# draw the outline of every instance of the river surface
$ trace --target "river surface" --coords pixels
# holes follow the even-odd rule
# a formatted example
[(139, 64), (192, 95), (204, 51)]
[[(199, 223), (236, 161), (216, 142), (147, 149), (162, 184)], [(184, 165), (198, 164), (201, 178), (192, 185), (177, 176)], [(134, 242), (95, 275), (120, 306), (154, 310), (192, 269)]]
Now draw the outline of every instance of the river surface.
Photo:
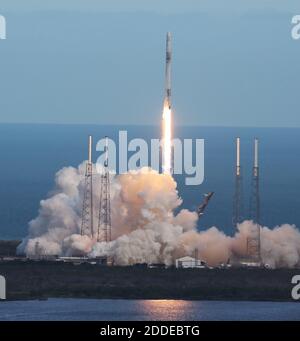
[(97, 321), (123, 321), (152, 320), (179, 320), (210, 321), (208, 320), (220, 321), (231, 320), (235, 321), (244, 320), (261, 320), (266, 321), (273, 320), (277, 321), (284, 320), (289, 320), (300, 321), (300, 304), (291, 302), (249, 302), (237, 301), (233, 302), (227, 301), (196, 301), (174, 300), (108, 300), (86, 299), (50, 299), (46, 301), (20, 301), (0, 302), (0, 321), (78, 321), (82, 320)]

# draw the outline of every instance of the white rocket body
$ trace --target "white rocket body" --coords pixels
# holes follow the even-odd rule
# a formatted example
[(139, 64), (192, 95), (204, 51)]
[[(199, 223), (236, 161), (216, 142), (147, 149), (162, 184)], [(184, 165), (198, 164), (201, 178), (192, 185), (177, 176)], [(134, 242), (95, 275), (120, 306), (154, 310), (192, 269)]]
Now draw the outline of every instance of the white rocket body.
[(166, 44), (166, 64), (165, 83), (165, 105), (167, 105), (171, 110), (171, 70), (172, 54), (172, 50), (171, 33), (169, 32), (167, 33)]

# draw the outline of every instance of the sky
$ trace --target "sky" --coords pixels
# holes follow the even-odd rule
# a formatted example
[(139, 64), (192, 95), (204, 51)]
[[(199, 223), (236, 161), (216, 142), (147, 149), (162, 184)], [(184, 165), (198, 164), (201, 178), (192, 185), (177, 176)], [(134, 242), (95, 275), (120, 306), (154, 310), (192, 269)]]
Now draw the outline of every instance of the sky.
[(299, 9), (299, 0), (293, 0), (219, 0), (53, 0), (49, 1), (33, 0), (1, 0), (1, 6), (3, 9), (20, 11), (25, 10), (29, 11), (36, 10), (61, 10), (100, 11), (112, 11), (116, 12), (125, 11), (151, 11), (161, 13), (176, 13), (201, 11), (219, 11), (226, 12), (247, 11), (255, 9), (266, 9), (290, 11), (294, 11)]
[(27, 123), (79, 123), (156, 125), (160, 123), (164, 89), (165, 37), (167, 31), (171, 31), (173, 36), (172, 88), (174, 117), (177, 124), (211, 126), (271, 126), (300, 127), (299, 102), (300, 68), (300, 42), (291, 38), (291, 20), (293, 15), (300, 14), (300, 2), (291, 0), (253, 0), (249, 1), (233, 0), (187, 1), (171, 0), (162, 1), (122, 0), (76, 0), (28, 1), (0, 0), (0, 14), (5, 16), (7, 23), (7, 40), (0, 40), (0, 122)]

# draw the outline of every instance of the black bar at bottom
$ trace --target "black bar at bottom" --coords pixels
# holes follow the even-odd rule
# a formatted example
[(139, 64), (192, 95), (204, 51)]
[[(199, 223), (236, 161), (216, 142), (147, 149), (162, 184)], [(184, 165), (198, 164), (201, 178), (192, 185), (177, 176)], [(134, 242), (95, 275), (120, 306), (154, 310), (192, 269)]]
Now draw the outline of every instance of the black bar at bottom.
[(50, 338), (59, 338), (63, 336), (67, 337), (82, 338), (93, 340), (105, 337), (116, 337), (133, 340), (148, 336), (157, 337), (199, 337), (210, 337), (214, 336), (221, 337), (227, 336), (231, 338), (240, 339), (246, 337), (272, 336), (281, 337), (295, 336), (300, 334), (300, 322), (168, 322), (143, 322), (0, 322), (0, 336), (1, 340), (6, 340), (5, 336), (10, 338), (15, 337), (28, 337), (41, 340), (45, 337)]

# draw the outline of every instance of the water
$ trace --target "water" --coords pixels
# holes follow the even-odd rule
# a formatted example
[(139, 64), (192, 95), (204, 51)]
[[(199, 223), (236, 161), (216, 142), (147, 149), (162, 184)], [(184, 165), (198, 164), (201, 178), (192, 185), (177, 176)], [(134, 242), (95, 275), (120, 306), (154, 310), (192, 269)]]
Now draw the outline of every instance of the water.
[(168, 300), (107, 300), (85, 299), (50, 299), (47, 301), (34, 301), (0, 302), (0, 321), (78, 321), (82, 320), (95, 321), (116, 321), (157, 320), (177, 320), (182, 321), (186, 320), (203, 321), (216, 320), (238, 321), (241, 320), (272, 321), (289, 320), (300, 321), (300, 304), (295, 303), (277, 302), (250, 302), (200, 301)]
[[(240, 136), (242, 140), (242, 163), (243, 169), (245, 218), (248, 210), (251, 178), (253, 143), (254, 136), (260, 138), (261, 180), (261, 220), (263, 224), (270, 227), (284, 223), (293, 223), (300, 227), (300, 216), (299, 212), (300, 202), (299, 190), (300, 176), (300, 129), (268, 128), (234, 128), (176, 127), (175, 136), (183, 138), (205, 138), (205, 182), (199, 186), (185, 186), (183, 177), (177, 177), (179, 193), (184, 201), (183, 207), (195, 210), (197, 206), (203, 199), (202, 194), (211, 191), (215, 191), (215, 195), (207, 209), (206, 213), (198, 229), (204, 229), (214, 225), (228, 233), (232, 233), (232, 210), (234, 183), (235, 137)], [(55, 173), (64, 166), (76, 166), (86, 158), (87, 134), (92, 134), (95, 140), (107, 135), (116, 140), (119, 129), (128, 129), (128, 139), (137, 138), (159, 138), (161, 127), (133, 126), (64, 125), (14, 124), (0, 124), (0, 238), (10, 239), (23, 237), (27, 234), (28, 222), (37, 215), (40, 200), (47, 197), (48, 193), (53, 190)]]

